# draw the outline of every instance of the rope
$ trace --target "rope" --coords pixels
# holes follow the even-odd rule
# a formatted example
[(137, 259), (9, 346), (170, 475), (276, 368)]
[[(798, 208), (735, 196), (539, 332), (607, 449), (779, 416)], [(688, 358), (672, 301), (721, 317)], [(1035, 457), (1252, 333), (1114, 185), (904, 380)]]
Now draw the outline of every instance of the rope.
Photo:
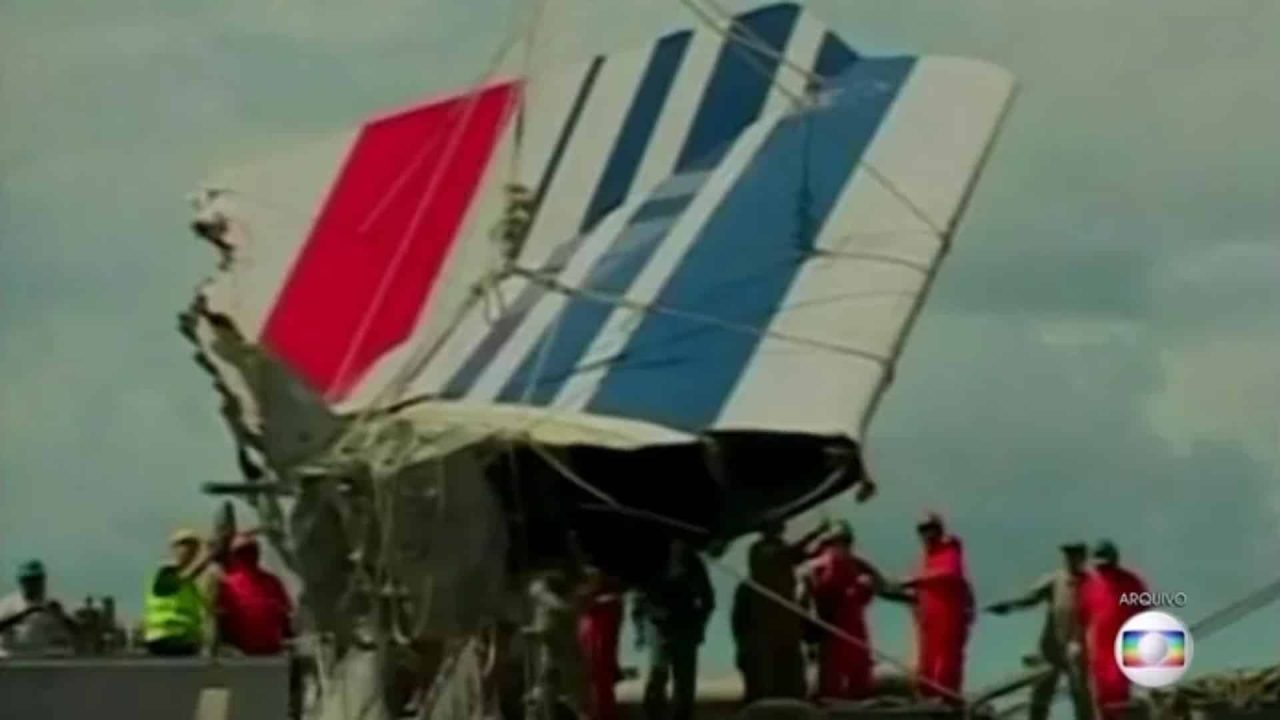
[[(513, 149), (509, 174), (509, 181), (515, 183), (520, 176), (520, 172), (527, 106), (529, 99), (530, 82), (525, 81), (516, 110)], [(524, 33), (525, 50), (522, 63), (522, 75), (525, 79), (532, 77), (532, 71), (535, 42), (543, 14), (550, 0), (536, 0)]]
[(1240, 599), (1206, 616), (1189, 627), (1195, 636), (1207, 637), (1227, 628), (1254, 613), (1280, 600), (1280, 578), (1277, 579)]
[(407, 255), (411, 239), (416, 233), (428, 207), (434, 199), (448, 166), (461, 143), (481, 94), (475, 92), (469, 100), (463, 119), (454, 127), (447, 145), (428, 182), (427, 189), (416, 206), (408, 224), (399, 239), (391, 261), (383, 272), (370, 304), (365, 310), (355, 333), (349, 342), (336, 375), (337, 385), (341, 386), (345, 381), (356, 352), (364, 340), (397, 271)]
[[(796, 64), (749, 29), (738, 24), (731, 13), (721, 7), (713, 0), (702, 1), (720, 15), (719, 21), (727, 23), (727, 28), (722, 26), (704, 9), (697, 6), (695, 0), (679, 0), (682, 4), (692, 11), (710, 28), (729, 41), (736, 41), (757, 52), (777, 61), (783, 66), (795, 72), (805, 79), (809, 88), (820, 89), (826, 85), (826, 79)], [(868, 161), (860, 160), (858, 164), (907, 207), (910, 212), (941, 239), (945, 239), (948, 233), (933, 222), (919, 206), (882, 172)], [(752, 67), (788, 97), (799, 108), (811, 105), (810, 101), (800, 99), (757, 64), (752, 62)]]
[[(737, 23), (735, 16), (712, 0), (702, 0), (710, 11), (697, 5), (695, 0), (679, 0), (682, 4), (697, 15), (704, 23), (727, 39), (731, 39), (771, 59), (800, 76), (810, 90), (819, 90), (826, 85), (826, 79), (814, 72), (790, 60), (785, 53), (775, 48), (749, 28)], [(724, 25), (717, 24), (717, 20)]]
[[(464, 105), (455, 107), (450, 115), (451, 122), (461, 112), (461, 120), (455, 123), (446, 146), (429, 179), (427, 188), (415, 209), (408, 225), (398, 242), (395, 254), (383, 273), (372, 300), (345, 351), (336, 376), (340, 384), (345, 380), (355, 353), (361, 344), (398, 268), (406, 256), (410, 238), (414, 235), (426, 209), (432, 202), (440, 186), (445, 171), (461, 143), (481, 96), (480, 90), (497, 72), (502, 62), (520, 37), (525, 37), (530, 44), (545, 0), (541, 0), (529, 22), (515, 27), (497, 48), (483, 74), (468, 90), (469, 97)], [(359, 229), (358, 233), (364, 234), (387, 208), (390, 202), (440, 141), (442, 137), (437, 135), (427, 141), (383, 195)], [(523, 106), (517, 93), (514, 101), (518, 122), (513, 160), (513, 173), (517, 167), (520, 151), (523, 117)], [(526, 67), (530, 61), (532, 47), (527, 48)]]
[[(441, 136), (435, 135), (421, 146), (408, 165), (404, 167), (389, 187), (380, 197), (377, 203), (360, 226), (358, 233), (364, 234), (385, 210), (391, 201), (429, 154), (439, 143)], [(497, 48), (486, 66), (484, 71), (469, 87), (466, 93), (472, 96), (466, 105), (456, 105), (450, 110), (449, 121), (453, 120), (469, 106), (475, 99), (476, 92), (491, 80), (497, 73), (503, 61), (522, 35), (520, 26), (516, 26), (508, 34)]]
[(606, 511), (622, 515), (650, 521), (699, 535), (709, 536), (711, 534), (706, 529), (655, 513), (649, 511), (620, 506), (609, 506), (587, 505), (582, 508), (588, 511)]
[(888, 358), (863, 350), (821, 340), (729, 321), (713, 316), (673, 308), (655, 303), (644, 303), (631, 300), (625, 296), (569, 286), (543, 273), (522, 268), (514, 268), (514, 274), (543, 285), (551, 290), (571, 296), (580, 296), (643, 313), (661, 314), (701, 323), (734, 332), (772, 339), (860, 358), (882, 365), (888, 363)]
[[(370, 417), (401, 397), (408, 386), (430, 363), (450, 340), (478, 302), (488, 301), (488, 288), (495, 287), (505, 269), (474, 282), (469, 295), (439, 337), (418, 347), (406, 362), (377, 394), (357, 419), (343, 440), (366, 426)], [(517, 183), (522, 146), (525, 99), (518, 94), (512, 99), (517, 117), (509, 181), (507, 185), (508, 203), (506, 221), (497, 238), (504, 263), (509, 264), (519, 252), (520, 240), (512, 235), (528, 233), (528, 222), (519, 222), (528, 204), (527, 191)], [(536, 6), (524, 33), (526, 48), (524, 63), (526, 77), (532, 62), (532, 47), (539, 20), (548, 0), (541, 0)], [(513, 33), (495, 55), (485, 75), (486, 79), (493, 74), (520, 33)], [(446, 159), (437, 166), (424, 201), (433, 196), (438, 186), (437, 181), (451, 155), (446, 151)], [(458, 126), (458, 130), (465, 128), (479, 95), (474, 92), (468, 102), (467, 115)], [(349, 356), (358, 346), (362, 333), (358, 333), (348, 349)], [(382, 280), (388, 279), (402, 258), (397, 257)], [(364, 320), (368, 320), (378, 303), (376, 298)], [(339, 379), (345, 375), (347, 360), (338, 374)]]
[[(722, 27), (712, 15), (691, 0), (679, 0), (685, 7), (695, 14), (700, 21), (728, 43), (736, 43), (790, 66), (794, 66), (785, 56), (759, 40), (758, 35), (755, 40), (742, 35), (736, 30), (737, 24), (730, 16), (727, 26)], [(757, 58), (746, 56), (746, 59), (753, 69), (776, 89), (790, 100), (797, 110), (812, 104), (811, 101), (796, 94), (778, 81), (774, 74), (762, 67)]]
[[(528, 21), (512, 32), (494, 54), (483, 76), (472, 86), (467, 103), (461, 109), (455, 106), (453, 116), (462, 111), (464, 117), (455, 127), (448, 146), (436, 166), (423, 197), (414, 213), (391, 262), (384, 272), (372, 302), (362, 317), (361, 324), (346, 349), (336, 377), (343, 379), (396, 270), (403, 260), (408, 240), (416, 229), (423, 212), (437, 192), (443, 173), (459, 144), (480, 97), (479, 89), (495, 74), (502, 61), (519, 38), (523, 36), (526, 47), (523, 61), (524, 77), (528, 77), (532, 66), (533, 46), (542, 14), (549, 0), (539, 0)], [(527, 87), (527, 82), (520, 92), (514, 94), (506, 110), (515, 113), (512, 159), (507, 186), (508, 201), (503, 226), (496, 239), (504, 262), (509, 263), (518, 252), (529, 223), (521, 221), (530, 203), (527, 191), (518, 181), (523, 145)], [(488, 300), (487, 295), (477, 298), (500, 279), (500, 271), (474, 283), (471, 294), (442, 336), (414, 354), (406, 364), (378, 393), (366, 412), (375, 412), (386, 403), (398, 400), (407, 386), (438, 353), (478, 300)], [(439, 141), (437, 136), (426, 145), (399, 177), (361, 228), (363, 233), (384, 209), (387, 202)]]
[(865, 160), (860, 160), (858, 165), (864, 169), (886, 189), (905, 205), (914, 216), (928, 227), (937, 238), (945, 242), (949, 234), (949, 231), (939, 227), (925, 214), (923, 210), (914, 203), (909, 196), (894, 184), (891, 180), (872, 164)]
[[(783, 66), (791, 70), (805, 80), (807, 85), (811, 89), (816, 90), (825, 86), (827, 80), (823, 76), (790, 60), (784, 53), (778, 51), (772, 47), (757, 34), (748, 27), (735, 25), (745, 37), (753, 43), (752, 47), (759, 52), (769, 54)], [(732, 20), (734, 16), (715, 0), (704, 0), (705, 4), (721, 16), (721, 18)]]

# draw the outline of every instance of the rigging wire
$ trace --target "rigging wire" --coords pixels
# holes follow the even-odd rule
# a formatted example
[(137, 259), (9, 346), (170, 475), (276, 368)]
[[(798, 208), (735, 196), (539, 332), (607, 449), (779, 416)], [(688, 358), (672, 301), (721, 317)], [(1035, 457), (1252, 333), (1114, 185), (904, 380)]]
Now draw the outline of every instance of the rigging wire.
[[(806, 92), (811, 95), (821, 90), (827, 80), (815, 72), (796, 63), (786, 56), (785, 49), (775, 48), (751, 29), (737, 22), (736, 17), (713, 0), (702, 0), (707, 7), (700, 7), (695, 0), (679, 0), (679, 2), (696, 15), (703, 23), (726, 39), (734, 41), (776, 62), (781, 66), (792, 71), (805, 81)], [(801, 100), (800, 105), (809, 104)], [(789, 90), (780, 86), (779, 90)]]
[(887, 364), (889, 359), (881, 355), (860, 349), (812, 338), (730, 321), (701, 313), (686, 311), (656, 303), (646, 303), (632, 300), (621, 295), (567, 285), (543, 273), (522, 268), (516, 268), (513, 273), (543, 285), (549, 289), (570, 296), (579, 296), (643, 313), (660, 314), (700, 323), (729, 331), (782, 341), (863, 359), (882, 365)]
[[(377, 312), (396, 272), (406, 257), (410, 239), (416, 232), (426, 210), (430, 206), (442, 184), (444, 174), (463, 139), (482, 95), (481, 88), (490, 81), (513, 46), (523, 37), (527, 43), (525, 62), (527, 66), (531, 62), (533, 35), (547, 0), (540, 0), (526, 23), (516, 25), (496, 50), (483, 75), (467, 91), (467, 101), (460, 106), (455, 106), (450, 116), (451, 121), (456, 119), (448, 140), (428, 180), (427, 186), (398, 242), (391, 261), (384, 270), (371, 302), (362, 315), (361, 320), (345, 351), (336, 376), (339, 386), (345, 381), (355, 354), (363, 342), (373, 318)], [(365, 234), (391, 201), (443, 137), (437, 134), (427, 141), (410, 163), (402, 171), (361, 226), (359, 232)], [(522, 89), (515, 93), (507, 110), (515, 110), (518, 120), (513, 157), (513, 173), (520, 154), (523, 117)]]
[[(469, 96), (467, 103), (453, 105), (446, 121), (452, 123), (478, 99), (478, 92), (496, 76), (503, 62), (524, 34), (523, 26), (517, 23), (495, 49), (482, 73), (467, 87), (463, 94)], [(427, 139), (391, 184), (379, 197), (378, 201), (358, 229), (361, 234), (365, 233), (386, 209), (405, 184), (440, 142), (443, 136), (436, 134)]]
[(1280, 578), (1279, 578), (1199, 620), (1189, 628), (1198, 639), (1210, 636), (1233, 625), (1254, 613), (1280, 600)]
[[(748, 50), (752, 50), (767, 57), (790, 64), (784, 53), (780, 53), (757, 39), (753, 40), (740, 34), (737, 29), (737, 23), (731, 20), (726, 26), (722, 26), (715, 17), (699, 6), (692, 0), (678, 0), (689, 10), (707, 27), (724, 39), (730, 45), (737, 44)], [(773, 88), (790, 100), (794, 108), (798, 110), (812, 104), (811, 100), (797, 94), (778, 80), (774, 73), (768, 71), (761, 65), (758, 57), (748, 54), (743, 57), (756, 73), (768, 81)]]
[(400, 266), (407, 256), (411, 238), (415, 235), (443, 180), (445, 171), (462, 142), (481, 94), (475, 93), (469, 100), (463, 119), (454, 127), (449, 141), (428, 182), (427, 188), (417, 204), (405, 229), (398, 240), (391, 260), (383, 271), (371, 301), (365, 310), (355, 332), (349, 341), (336, 375), (336, 385), (341, 386), (345, 383), (356, 354), (363, 342)]
[(522, 85), (515, 112), (515, 123), (512, 158), (508, 180), (512, 183), (517, 182), (520, 175), (523, 141), (526, 124), (526, 109), (528, 105), (532, 86), (529, 80), (533, 75), (534, 54), (538, 29), (550, 0), (536, 0), (523, 36), (525, 48), (523, 57), (521, 74), (525, 81)]
[[(711, 0), (701, 0), (714, 8), (720, 17), (720, 22), (706, 10), (698, 6), (695, 0), (678, 0), (683, 5), (694, 13), (704, 24), (729, 42), (735, 42), (775, 60), (804, 77), (808, 83), (807, 90), (811, 94), (818, 92), (826, 85), (826, 79), (801, 67), (786, 57), (785, 51), (780, 52), (750, 30), (736, 22), (731, 14)], [(864, 157), (858, 161), (857, 166), (862, 168), (901, 202), (941, 240), (945, 242), (949, 232), (939, 226), (903, 191), (881, 171)], [(803, 100), (783, 85), (773, 74), (766, 71), (757, 63), (750, 63), (754, 71), (788, 97), (798, 109), (812, 104), (812, 99)], [(727, 22), (727, 28), (720, 23)]]
[[(527, 22), (513, 30), (495, 53), (484, 75), (471, 89), (462, 120), (457, 124), (451, 144), (436, 167), (425, 195), (401, 240), (400, 248), (383, 276), (383, 280), (362, 320), (361, 327), (349, 343), (337, 376), (340, 381), (345, 377), (350, 363), (380, 302), (380, 298), (403, 257), (402, 249), (407, 246), (406, 240), (415, 230), (420, 210), (429, 204), (439, 186), (438, 182), (470, 119), (471, 113), (479, 99), (478, 88), (487, 83), (512, 47), (523, 37), (526, 47), (523, 63), (526, 79), (531, 68), (536, 31), (549, 0), (539, 0)], [(438, 337), (433, 340), (424, 339), (360, 414), (341, 440), (345, 440), (366, 426), (370, 418), (401, 397), (409, 385), (441, 351), (476, 305), (488, 299), (487, 288), (494, 285), (494, 278), (488, 276), (475, 283), (464, 302)], [(511, 99), (516, 118), (508, 188), (516, 188), (523, 145), (522, 141), (527, 89), (523, 87)], [(407, 177), (428, 152), (424, 149), (397, 182)]]

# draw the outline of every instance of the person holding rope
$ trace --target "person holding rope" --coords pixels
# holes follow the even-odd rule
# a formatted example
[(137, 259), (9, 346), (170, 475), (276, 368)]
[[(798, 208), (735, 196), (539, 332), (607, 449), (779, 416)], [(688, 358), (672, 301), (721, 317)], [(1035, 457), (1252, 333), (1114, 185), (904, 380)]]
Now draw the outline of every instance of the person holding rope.
[(870, 636), (866, 619), (866, 609), (876, 594), (883, 591), (887, 586), (883, 576), (872, 564), (853, 552), (855, 535), (847, 522), (838, 522), (835, 531), (823, 545), (810, 571), (808, 585), (818, 618), (842, 631), (847, 637), (824, 631), (820, 634), (818, 668), (818, 698), (862, 699), (871, 695), (873, 688), (873, 660)]
[(974, 615), (974, 599), (966, 571), (961, 540), (947, 532), (940, 515), (929, 512), (917, 526), (923, 552), (917, 573), (899, 585), (889, 597), (914, 604), (917, 638), (917, 659), (916, 676), (919, 694), (957, 703), (961, 698), (966, 647)]
[(1028, 720), (1047, 720), (1060, 677), (1066, 675), (1077, 720), (1092, 720), (1091, 704), (1086, 677), (1079, 600), (1087, 569), (1088, 548), (1084, 543), (1071, 543), (1061, 546), (1064, 566), (1039, 580), (1025, 595), (990, 605), (986, 611), (1002, 616), (1014, 611), (1030, 609), (1040, 605), (1046, 605), (1046, 615), (1041, 634), (1039, 650), (1041, 658), (1050, 665), (1050, 669), (1033, 687)]

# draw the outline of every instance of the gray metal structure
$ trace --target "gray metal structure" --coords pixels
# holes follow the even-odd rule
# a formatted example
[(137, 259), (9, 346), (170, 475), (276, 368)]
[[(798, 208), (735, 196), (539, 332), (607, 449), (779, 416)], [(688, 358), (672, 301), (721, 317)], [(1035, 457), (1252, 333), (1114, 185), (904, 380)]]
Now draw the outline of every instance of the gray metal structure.
[(42, 660), (0, 660), (0, 720), (285, 720), (288, 716), (288, 663), (286, 658), (252, 659), (77, 658)]

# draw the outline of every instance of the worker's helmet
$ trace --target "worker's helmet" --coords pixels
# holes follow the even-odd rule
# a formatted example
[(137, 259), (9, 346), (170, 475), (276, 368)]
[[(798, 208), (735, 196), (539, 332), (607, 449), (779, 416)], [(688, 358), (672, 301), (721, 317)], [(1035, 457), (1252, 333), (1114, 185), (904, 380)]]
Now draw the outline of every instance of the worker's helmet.
[(1109, 540), (1102, 540), (1096, 545), (1093, 553), (1095, 558), (1103, 561), (1114, 562), (1118, 560), (1119, 556), (1119, 552), (1115, 543)]
[(194, 531), (186, 528), (183, 528), (176, 531), (170, 536), (170, 545), (193, 544), (199, 544), (200, 540), (200, 536)]
[(18, 577), (19, 581), (39, 579), (45, 577), (45, 569), (43, 563), (38, 560), (33, 559), (23, 563), (19, 568)]
[(851, 542), (854, 540), (854, 533), (850, 524), (846, 521), (841, 520), (836, 522), (831, 537), (834, 541)]
[(1060, 546), (1060, 550), (1067, 556), (1078, 556), (1082, 557), (1087, 555), (1088, 551), (1087, 545), (1082, 542), (1072, 542), (1070, 543), (1066, 543)]

